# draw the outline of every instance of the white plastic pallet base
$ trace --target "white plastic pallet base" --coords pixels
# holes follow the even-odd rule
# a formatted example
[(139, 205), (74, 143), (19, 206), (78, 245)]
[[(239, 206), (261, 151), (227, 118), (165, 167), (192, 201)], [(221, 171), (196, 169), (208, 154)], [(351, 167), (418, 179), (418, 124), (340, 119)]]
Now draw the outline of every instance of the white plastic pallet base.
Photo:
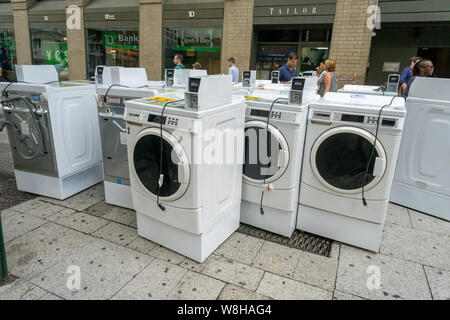
[(299, 210), (297, 222), (297, 229), (345, 243), (371, 251), (378, 252), (381, 242), (381, 238), (383, 229), (383, 225), (352, 218), (318, 209), (305, 206), (299, 204)]
[(53, 177), (17, 170), (15, 172), (16, 181), (18, 190), (57, 199), (63, 200), (86, 189), (103, 181), (102, 163), (97, 164), (82, 171), (61, 178)]
[(394, 181), (391, 189), (390, 200), (391, 202), (422, 212), (450, 221), (450, 197), (445, 195), (432, 192)]
[(239, 228), (239, 214), (236, 214), (234, 210), (239, 210), (238, 206), (231, 211), (226, 214), (223, 214), (221, 219), (208, 231), (202, 234), (194, 234), (174, 227), (151, 218), (144, 214), (137, 212), (137, 224), (138, 234), (142, 237), (152, 241), (201, 263), (222, 243)]
[(241, 222), (261, 229), (281, 235), (287, 237), (291, 237), (292, 234), (296, 227), (297, 211), (293, 212), (282, 211), (269, 207), (263, 206), (264, 212), (264, 216), (260, 212), (260, 205), (246, 201), (241, 201)]
[(104, 182), (105, 192), (105, 202), (109, 204), (118, 206), (130, 209), (134, 209), (132, 202), (131, 190), (130, 186), (115, 183), (106, 181)]

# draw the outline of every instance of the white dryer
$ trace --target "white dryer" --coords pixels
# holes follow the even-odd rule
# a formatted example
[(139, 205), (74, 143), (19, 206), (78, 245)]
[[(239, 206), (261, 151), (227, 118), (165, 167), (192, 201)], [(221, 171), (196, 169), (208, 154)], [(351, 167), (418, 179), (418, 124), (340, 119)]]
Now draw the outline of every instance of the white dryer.
[(298, 92), (303, 96), (301, 101), (291, 101), (284, 95), (280, 96), (264, 94), (260, 92), (254, 92), (254, 96), (246, 96), (247, 109), (246, 114), (242, 201), (241, 206), (241, 222), (288, 237), (290, 237), (295, 229), (296, 224), (300, 176), (307, 115), (309, 103), (320, 98), (315, 92), (316, 85), (311, 78), (295, 78), (303, 82), (300, 88), (291, 88), (290, 92)]
[(0, 83), (0, 91), (7, 95), (2, 97), (2, 105), (6, 123), (1, 124), (1, 128), (7, 127), (17, 185), (19, 190), (59, 199), (64, 199), (102, 181), (102, 164), (95, 86), (91, 85), (60, 83), (57, 78), (56, 70), (53, 70), (54, 78), (46, 83), (29, 83), (34, 79), (38, 79), (44, 70), (55, 66), (22, 66), (21, 71), (24, 77), (20, 80), (26, 83)]
[[(297, 228), (308, 232), (378, 252), (388, 204), (406, 113), (403, 98), (341, 93), (327, 93), (321, 100), (311, 103), (308, 120), (300, 192), (300, 204), (298, 209)], [(376, 132), (379, 120), (378, 135)]]
[[(202, 262), (226, 239), (239, 227), (240, 206), (242, 174), (242, 157), (244, 128), (245, 106), (241, 97), (231, 96), (231, 76), (210, 76), (195, 79), (185, 94), (187, 101), (179, 101), (175, 95), (141, 99), (126, 102), (125, 118), (127, 122), (128, 138), (128, 153), (133, 204), (137, 214), (138, 234), (146, 238), (197, 261)], [(238, 152), (234, 157), (228, 158), (227, 162), (214, 161), (208, 156), (224, 154), (231, 156), (233, 151)], [(221, 133), (229, 142), (234, 141), (233, 147), (224, 150), (223, 140), (217, 138)]]
[(417, 77), (411, 86), (410, 93), (406, 101), (407, 117), (394, 180), (391, 193), (391, 201), (407, 207), (445, 219), (450, 221), (450, 89), (450, 79), (445, 79)]

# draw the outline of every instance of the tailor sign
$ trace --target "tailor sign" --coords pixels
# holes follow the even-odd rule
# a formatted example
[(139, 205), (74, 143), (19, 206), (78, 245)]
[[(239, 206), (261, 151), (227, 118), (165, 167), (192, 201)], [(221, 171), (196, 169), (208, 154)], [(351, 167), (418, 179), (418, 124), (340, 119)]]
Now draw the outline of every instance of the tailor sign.
[(300, 6), (298, 7), (270, 7), (268, 8), (269, 14), (269, 16), (287, 16), (306, 15), (311, 15), (318, 14), (318, 8), (315, 6)]

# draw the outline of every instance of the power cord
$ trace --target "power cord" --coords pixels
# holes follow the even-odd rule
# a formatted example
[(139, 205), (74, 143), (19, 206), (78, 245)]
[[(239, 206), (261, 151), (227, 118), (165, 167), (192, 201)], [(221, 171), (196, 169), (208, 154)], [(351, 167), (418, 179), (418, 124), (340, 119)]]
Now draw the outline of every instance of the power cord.
[(164, 104), (161, 112), (160, 119), (160, 149), (159, 170), (158, 188), (157, 199), (157, 204), (159, 208), (164, 212), (166, 208), (160, 202), (160, 198), (161, 188), (163, 184), (164, 177), (162, 168), (163, 156), (163, 135), (164, 113), (167, 106), (172, 103), (175, 103), (184, 101), (184, 99), (179, 99), (181, 100), (170, 101)]
[[(267, 138), (269, 137), (269, 126), (270, 118), (274, 104), (278, 101), (281, 100), (288, 100), (287, 98), (279, 97), (272, 101), (272, 103), (270, 107), (266, 122), (266, 126)], [(261, 194), (260, 205), (260, 214), (263, 215), (264, 215), (263, 202), (265, 189), (264, 188)], [(266, 178), (264, 178), (263, 183), (264, 185), (266, 182)]]
[(363, 177), (362, 185), (362, 189), (361, 193), (363, 205), (367, 207), (368, 205), (365, 196), (365, 185), (368, 174), (369, 168), (375, 152), (376, 150), (376, 144), (378, 141), (378, 136), (379, 128), (381, 117), (382, 112), (384, 108), (391, 106), (393, 102), (397, 96), (393, 96), (389, 104), (382, 106), (379, 111), (378, 116), (375, 135), (374, 143), (373, 144), (371, 154), (367, 163), (365, 173)]

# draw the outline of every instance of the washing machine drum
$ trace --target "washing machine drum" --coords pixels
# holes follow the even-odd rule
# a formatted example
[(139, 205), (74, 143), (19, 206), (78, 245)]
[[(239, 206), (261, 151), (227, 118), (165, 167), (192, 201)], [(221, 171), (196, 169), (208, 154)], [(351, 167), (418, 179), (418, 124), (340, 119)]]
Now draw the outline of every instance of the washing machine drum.
[[(363, 185), (365, 190), (369, 190), (375, 186), (382, 179), (382, 175), (376, 176), (372, 175), (377, 157), (386, 161), (386, 157), (384, 149), (378, 139), (375, 145), (375, 150), (373, 150), (375, 139), (374, 135), (360, 128), (344, 126), (331, 129), (322, 134), (315, 142), (312, 148), (310, 156), (310, 161), (312, 169), (317, 179), (325, 186), (333, 191), (346, 194), (357, 193), (361, 192)], [(371, 159), (367, 175), (365, 175), (369, 159)]]
[[(150, 129), (144, 130), (144, 134), (140, 134), (134, 146), (133, 157), (133, 161), (135, 173), (146, 190), (156, 197), (158, 195), (166, 201), (175, 200), (182, 196), (188, 187), (189, 179), (189, 167), (187, 157), (182, 147), (174, 136), (163, 130), (162, 145), (161, 149), (161, 137), (160, 130), (155, 128)], [(161, 187), (159, 186), (160, 178), (162, 179), (162, 183)], [(162, 167), (160, 172), (160, 162)]]
[(274, 126), (263, 121), (247, 121), (245, 127), (245, 156), (243, 168), (243, 172), (244, 180), (257, 184), (270, 183), (280, 178), (286, 170), (289, 160), (289, 150), (287, 142), (285, 138), (279, 130)]

